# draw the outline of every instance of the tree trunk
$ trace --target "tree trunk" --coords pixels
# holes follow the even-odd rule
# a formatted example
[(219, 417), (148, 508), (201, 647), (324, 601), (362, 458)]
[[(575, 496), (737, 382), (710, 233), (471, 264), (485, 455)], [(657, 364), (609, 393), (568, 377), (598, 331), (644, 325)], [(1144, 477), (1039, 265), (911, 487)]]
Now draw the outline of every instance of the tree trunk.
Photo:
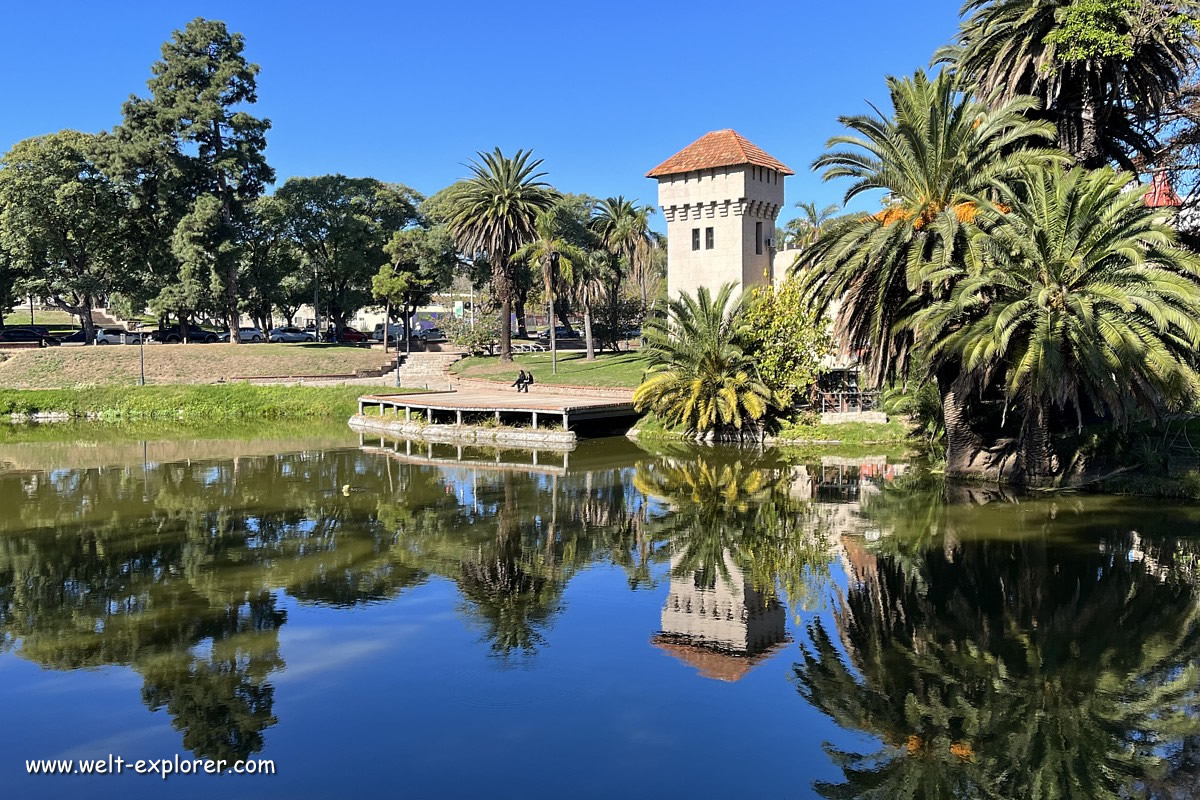
[(560, 298), (555, 301), (554, 306), (554, 311), (562, 325), (568, 332), (574, 331), (567, 316), (570, 310), (567, 300)]
[(594, 361), (595, 357), (592, 327), (590, 303), (584, 303), (583, 307), (584, 321), (584, 327), (586, 350), (586, 361)]
[(523, 292), (518, 295), (513, 303), (516, 317), (517, 327), (517, 334), (519, 338), (528, 338), (528, 332), (526, 318), (526, 293)]
[(512, 320), (513, 302), (511, 297), (503, 297), (500, 302), (500, 353), (499, 358), (501, 362), (513, 362), (512, 347)]
[(1030, 485), (1043, 485), (1053, 480), (1057, 471), (1057, 459), (1053, 450), (1046, 410), (1042, 405), (1027, 409), (1021, 433), (1021, 456), (1025, 482)]
[(179, 314), (179, 322), (181, 342), (184, 344), (190, 344), (190, 320), (191, 318), (189, 313), (181, 311)]
[(1101, 104), (1100, 87), (1094, 86), (1095, 76), (1086, 61), (1080, 65), (1084, 78), (1079, 99), (1079, 127), (1074, 141), (1068, 141), (1068, 148), (1076, 158), (1080, 165), (1087, 169), (1097, 169), (1102, 167), (1108, 162), (1103, 149), (1102, 134), (1102, 118), (1104, 111)]
[(96, 327), (92, 315), (92, 302), (90, 296), (85, 295), (81, 300), (82, 306), (82, 310), (80, 314), (80, 320), (84, 333), (85, 345), (94, 345), (96, 338)]
[(549, 340), (552, 359), (552, 373), (557, 375), (557, 351), (556, 328), (554, 316), (556, 302), (553, 290), (552, 262), (548, 260), (553, 257), (547, 255), (548, 261), (544, 268), (544, 279), (549, 315)]
[(383, 326), (383, 332), (384, 350), (385, 354), (389, 352), (391, 311), (391, 302), (389, 297), (386, 302), (385, 307), (385, 316)]
[(958, 369), (956, 365), (950, 368), (943, 368), (937, 375), (938, 388), (941, 399), (946, 445), (947, 474), (965, 474), (971, 472), (971, 467), (975, 453), (980, 449), (979, 439), (968, 424), (966, 402), (956, 383)]
[[(407, 298), (404, 305), (405, 323), (409, 329), (409, 334), (406, 338), (406, 353), (411, 355), (411, 334), (412, 320), (415, 316), (417, 304)], [(422, 350), (428, 350), (425, 346)]]

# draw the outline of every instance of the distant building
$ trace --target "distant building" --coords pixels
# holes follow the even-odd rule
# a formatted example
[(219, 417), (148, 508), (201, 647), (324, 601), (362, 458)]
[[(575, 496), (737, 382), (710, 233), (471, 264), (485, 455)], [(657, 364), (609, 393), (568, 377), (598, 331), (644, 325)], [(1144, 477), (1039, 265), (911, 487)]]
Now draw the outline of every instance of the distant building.
[(673, 299), (681, 292), (693, 293), (702, 286), (714, 291), (732, 281), (742, 289), (774, 282), (775, 223), (784, 201), (784, 178), (794, 172), (735, 131), (727, 129), (708, 133), (646, 174), (658, 180), (659, 202), (667, 222), (668, 264), (667, 271), (668, 293)]

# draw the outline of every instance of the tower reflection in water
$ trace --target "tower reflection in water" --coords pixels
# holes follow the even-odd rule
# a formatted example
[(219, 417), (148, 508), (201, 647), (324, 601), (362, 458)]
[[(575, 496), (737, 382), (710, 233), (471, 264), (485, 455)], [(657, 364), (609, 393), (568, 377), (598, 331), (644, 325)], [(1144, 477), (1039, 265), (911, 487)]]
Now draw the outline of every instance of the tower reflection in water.
[(725, 552), (722, 556), (725, 578), (705, 569), (686, 571), (681, 568), (681, 555), (672, 556), (672, 574), (668, 598), (661, 617), (662, 630), (652, 640), (655, 645), (693, 667), (706, 677), (731, 682), (739, 680), (757, 664), (786, 641), (786, 610), (775, 594), (765, 594), (752, 586), (729, 554)]

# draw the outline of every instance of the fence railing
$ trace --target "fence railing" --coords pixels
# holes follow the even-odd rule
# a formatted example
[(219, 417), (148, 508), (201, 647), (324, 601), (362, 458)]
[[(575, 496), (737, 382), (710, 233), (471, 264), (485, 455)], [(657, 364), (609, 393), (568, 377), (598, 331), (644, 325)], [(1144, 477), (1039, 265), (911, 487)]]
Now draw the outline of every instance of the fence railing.
[(880, 392), (874, 391), (845, 390), (847, 391), (817, 391), (816, 396), (816, 403), (818, 410), (822, 413), (839, 413), (873, 411), (878, 410), (880, 406)]

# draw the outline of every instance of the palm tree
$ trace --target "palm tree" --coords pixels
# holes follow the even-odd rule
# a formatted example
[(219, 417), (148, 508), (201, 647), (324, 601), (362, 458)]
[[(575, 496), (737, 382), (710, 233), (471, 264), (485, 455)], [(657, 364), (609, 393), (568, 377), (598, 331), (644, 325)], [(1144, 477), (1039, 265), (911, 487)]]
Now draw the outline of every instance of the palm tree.
[(980, 389), (994, 382), (1002, 384), (1006, 410), (1011, 407), (1021, 418), (1019, 454), (1025, 474), (1042, 479), (1059, 472), (1050, 443), (1051, 417), (1057, 413), (1070, 414), (1079, 430), (1091, 414), (1120, 425), (1135, 407), (1151, 415), (1183, 408), (1200, 393), (1195, 354), (1200, 344), (1200, 257), (1177, 245), (1174, 231), (1157, 210), (1145, 207), (1139, 192), (1125, 191), (1132, 177), (1109, 169), (1090, 171), (1057, 167), (1029, 179), (1019, 192), (1007, 187), (1000, 196), (1003, 212), (994, 207), (981, 211), (971, 267), (959, 267), (953, 294), (914, 316), (915, 329), (928, 343), (932, 370), (945, 361), (955, 362)]
[(586, 354), (586, 361), (595, 361), (592, 310), (613, 280), (614, 273), (619, 273), (612, 254), (603, 249), (596, 249), (587, 253), (587, 257), (581, 264), (575, 265), (570, 282), (574, 296), (583, 311)]
[(535, 226), (535, 238), (517, 250), (513, 259), (540, 264), (548, 304), (551, 308), (549, 330), (553, 373), (557, 375), (557, 356), (554, 312), (558, 280), (554, 272), (559, 271), (563, 279), (570, 284), (576, 271), (585, 267), (588, 258), (582, 249), (567, 239), (564, 232), (565, 224), (564, 215), (569, 212), (559, 204), (537, 215)]
[(845, 194), (844, 203), (873, 190), (885, 191), (885, 208), (877, 214), (853, 213), (834, 219), (817, 242), (799, 257), (795, 268), (803, 277), (803, 288), (818, 315), (837, 305), (839, 337), (852, 351), (864, 354), (868, 380), (876, 385), (906, 374), (913, 343), (912, 331), (896, 324), (907, 312), (931, 301), (942, 287), (917, 282), (914, 268), (925, 262), (954, 263), (964, 247), (966, 227), (976, 213), (976, 197), (994, 192), (1024, 176), (1026, 170), (1064, 157), (1056, 151), (1033, 146), (1053, 136), (1053, 125), (1029, 120), (1025, 114), (1036, 106), (1030, 98), (1017, 98), (992, 109), (960, 95), (951, 76), (944, 73), (931, 80), (919, 70), (910, 78), (887, 78), (894, 115), (852, 116), (839, 120), (855, 134), (832, 137), (827, 146), (834, 149), (814, 161), (825, 180), (847, 177), (854, 181)]
[(805, 249), (812, 245), (822, 234), (840, 210), (840, 206), (833, 204), (819, 209), (814, 202), (799, 201), (795, 206), (804, 213), (786, 223), (782, 239), (787, 247), (799, 249)]
[(592, 226), (606, 248), (616, 256), (624, 259), (640, 289), (643, 307), (648, 306), (648, 269), (653, 260), (654, 247), (660, 246), (660, 238), (649, 228), (649, 217), (655, 212), (652, 206), (639, 206), (621, 196), (607, 198), (598, 204)]
[(685, 293), (669, 301), (667, 318), (650, 322), (646, 331), (647, 352), (651, 365), (649, 373), (634, 393), (634, 405), (639, 412), (652, 411), (668, 425), (683, 427), (698, 434), (741, 435), (763, 417), (773, 401), (772, 393), (759, 377), (752, 358), (746, 354), (741, 343), (746, 294), (733, 301), (734, 284), (726, 284), (713, 296), (707, 288), (700, 288), (694, 297)]
[(967, 0), (961, 11), (965, 18), (954, 45), (942, 49), (935, 58), (950, 63), (980, 97), (1001, 103), (1025, 94), (1039, 98), (1048, 118), (1057, 124), (1059, 144), (1087, 167), (1099, 167), (1112, 160), (1132, 168), (1131, 154), (1154, 159), (1154, 142), (1146, 127), (1180, 89), (1180, 84), (1194, 61), (1195, 34), (1187, 21), (1195, 16), (1195, 4), (1186, 0), (1142, 0), (1098, 3), (1081, 0)]
[(536, 237), (536, 221), (539, 214), (550, 208), (558, 195), (549, 184), (540, 180), (546, 173), (537, 171), (543, 160), (532, 160), (532, 152), (519, 150), (509, 159), (498, 147), (491, 153), (478, 153), (479, 160), (469, 164), (473, 177), (459, 184), (453, 194), (449, 225), (460, 247), (467, 252), (486, 255), (492, 266), (494, 291), (501, 304), (500, 360), (512, 362), (512, 313), (517, 266), (521, 262), (513, 256), (522, 246)]

